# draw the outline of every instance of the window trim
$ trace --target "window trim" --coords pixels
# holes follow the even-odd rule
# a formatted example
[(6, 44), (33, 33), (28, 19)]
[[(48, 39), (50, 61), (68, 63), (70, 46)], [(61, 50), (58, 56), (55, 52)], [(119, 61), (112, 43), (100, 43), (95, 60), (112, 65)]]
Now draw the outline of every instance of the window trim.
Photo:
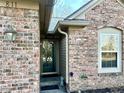
[(123, 7), (124, 7), (124, 3), (120, 0), (117, 0), (119, 4)]
[[(121, 31), (120, 30), (115, 28), (109, 27), (104, 27), (106, 28), (99, 29), (98, 32), (98, 73), (115, 73), (123, 71), (122, 70), (122, 48), (121, 50), (122, 46), (121, 33)], [(112, 67), (110, 67), (106, 68), (102, 67), (102, 63), (101, 58), (102, 60), (101, 55), (102, 57), (101, 52), (104, 52), (102, 51), (101, 50), (101, 45), (102, 45), (100, 41), (101, 41), (101, 36), (104, 34), (109, 35), (109, 34), (113, 35), (111, 34), (115, 35), (119, 37), (118, 39), (119, 43), (118, 41), (118, 47), (119, 47), (117, 52), (116, 50), (117, 54), (117, 68), (115, 67), (110, 68)]]

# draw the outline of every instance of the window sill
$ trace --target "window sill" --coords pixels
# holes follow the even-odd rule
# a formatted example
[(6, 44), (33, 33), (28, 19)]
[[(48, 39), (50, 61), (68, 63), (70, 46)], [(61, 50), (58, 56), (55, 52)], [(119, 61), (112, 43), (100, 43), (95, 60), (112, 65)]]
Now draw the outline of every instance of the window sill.
[(121, 72), (116, 72), (114, 73), (98, 73), (98, 76), (102, 77), (103, 76), (119, 76), (124, 74)]

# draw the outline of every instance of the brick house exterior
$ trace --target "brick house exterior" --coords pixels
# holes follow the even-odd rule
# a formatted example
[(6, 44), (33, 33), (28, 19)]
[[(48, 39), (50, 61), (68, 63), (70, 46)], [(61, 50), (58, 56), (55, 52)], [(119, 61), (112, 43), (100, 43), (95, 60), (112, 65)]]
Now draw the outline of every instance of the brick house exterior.
[[(40, 63), (41, 53), (41, 49), (40, 47), (42, 42), (41, 37), (46, 33), (46, 29), (48, 29), (50, 18), (52, 11), (52, 5), (54, 0), (1, 0), (0, 3), (0, 93), (40, 93), (40, 76), (41, 72), (40, 69), (41, 61)], [(15, 28), (16, 32), (16, 36), (15, 40), (11, 41), (6, 38), (6, 33), (4, 32), (10, 31), (8, 35), (9, 35), (10, 37), (12, 28), (8, 30), (9, 27)]]
[[(83, 91), (87, 90), (108, 89), (110, 88), (109, 92), (119, 93), (124, 91), (124, 75), (123, 66), (124, 62), (123, 57), (123, 45), (124, 37), (123, 33), (124, 27), (124, 9), (123, 5), (119, 0), (91, 0), (90, 2), (72, 15), (70, 16), (59, 25), (57, 25), (57, 28), (65, 28), (68, 35), (68, 58), (67, 60), (66, 44), (67, 44), (65, 36), (59, 36), (59, 41), (60, 47), (59, 51), (61, 54), (59, 55), (60, 59), (58, 59), (60, 62), (60, 70), (61, 74), (64, 78), (68, 86), (70, 92), (81, 90)], [(32, 4), (27, 3), (23, 3), (20, 7), (16, 8), (1, 6), (0, 7), (0, 45), (0, 93), (40, 93), (40, 55), (41, 57), (39, 42), (40, 42), (39, 13), (39, 9), (35, 6), (39, 7), (39, 3), (32, 7)], [(121, 63), (121, 70), (114, 72), (114, 69), (111, 73), (109, 72), (99, 73), (99, 35), (100, 29), (107, 28), (107, 27), (121, 32), (121, 46), (119, 49), (120, 50), (117, 54), (121, 52), (122, 57), (120, 55)], [(4, 30), (7, 24), (15, 25), (17, 32), (17, 37), (14, 42), (10, 42), (4, 39)], [(74, 20), (80, 21), (80, 27), (78, 23), (73, 23)], [(83, 25), (84, 20), (88, 21), (88, 24), (86, 23)], [(100, 92), (94, 92), (95, 93), (107, 93), (104, 91)], [(88, 11), (78, 13), (84, 9)], [(68, 26), (68, 21), (73, 22)], [(28, 9), (27, 6), (31, 6)], [(86, 8), (87, 5), (90, 8)], [(88, 93), (92, 93), (93, 92), (88, 92)], [(92, 2), (93, 1), (93, 5)]]
[[(117, 92), (116, 90), (116, 88), (122, 87), (124, 87), (124, 75), (123, 66), (124, 62), (123, 53), (123, 45), (124, 37), (123, 33), (124, 29), (124, 8), (122, 3), (119, 2), (121, 1), (115, 0), (98, 0), (98, 3), (97, 0), (96, 0), (97, 4), (95, 3), (94, 5), (90, 6), (92, 8), (85, 10), (88, 12), (80, 13), (81, 14), (76, 15), (76, 13), (70, 16), (77, 15), (71, 19), (75, 19), (82, 20), (82, 19), (91, 21), (92, 22), (88, 25), (84, 27), (70, 26), (67, 33), (68, 33), (69, 37), (69, 72), (73, 72), (73, 76), (71, 77), (69, 77), (69, 83), (70, 91), (85, 90), (105, 89), (108, 88), (115, 88), (115, 89), (111, 90), (110, 91), (115, 93), (120, 93), (119, 91)], [(106, 27), (114, 28), (115, 29), (119, 29), (120, 32), (121, 30), (121, 44), (122, 52), (121, 50), (122, 57), (121, 61), (122, 63), (121, 65), (122, 69), (120, 72), (114, 73), (114, 71), (111, 73), (98, 73), (98, 61), (99, 63), (98, 56), (99, 56), (98, 53), (99, 37), (98, 32), (99, 34), (99, 29), (103, 28), (107, 28)], [(98, 93), (92, 91), (87, 93)], [(100, 93), (107, 93), (103, 91), (104, 92), (97, 92)], [(79, 13), (77, 12), (82, 11), (80, 10), (76, 12)], [(80, 41), (77, 40), (80, 39)], [(107, 92), (108, 93), (109, 93), (109, 91)]]

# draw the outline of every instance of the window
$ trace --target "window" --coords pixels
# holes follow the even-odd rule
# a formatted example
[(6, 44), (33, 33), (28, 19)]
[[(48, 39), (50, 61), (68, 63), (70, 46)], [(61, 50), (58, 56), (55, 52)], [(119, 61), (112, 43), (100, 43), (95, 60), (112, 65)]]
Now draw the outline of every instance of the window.
[(100, 29), (99, 32), (99, 57), (98, 72), (101, 73), (112, 73), (121, 72), (121, 31), (117, 29), (113, 28), (102, 28), (104, 29)]

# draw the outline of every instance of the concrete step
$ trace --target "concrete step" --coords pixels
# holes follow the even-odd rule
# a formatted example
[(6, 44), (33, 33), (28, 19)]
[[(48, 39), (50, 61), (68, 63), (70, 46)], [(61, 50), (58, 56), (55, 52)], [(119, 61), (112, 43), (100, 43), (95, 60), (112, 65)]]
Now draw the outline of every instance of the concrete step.
[(57, 90), (50, 90), (42, 91), (39, 93), (67, 93), (61, 90), (55, 89)]
[(55, 85), (59, 85), (60, 84), (59, 81), (51, 81), (47, 82), (41, 82), (41, 86), (46, 86)]
[(42, 90), (41, 93), (66, 93), (65, 90), (65, 88), (60, 86), (60, 77), (50, 77), (46, 78), (41, 78), (41, 87), (47, 86), (58, 85), (59, 87), (59, 89), (55, 89), (47, 90)]
[(50, 77), (48, 78), (42, 78), (41, 82), (41, 86), (56, 85), (59, 85), (60, 83), (60, 78), (58, 77)]

